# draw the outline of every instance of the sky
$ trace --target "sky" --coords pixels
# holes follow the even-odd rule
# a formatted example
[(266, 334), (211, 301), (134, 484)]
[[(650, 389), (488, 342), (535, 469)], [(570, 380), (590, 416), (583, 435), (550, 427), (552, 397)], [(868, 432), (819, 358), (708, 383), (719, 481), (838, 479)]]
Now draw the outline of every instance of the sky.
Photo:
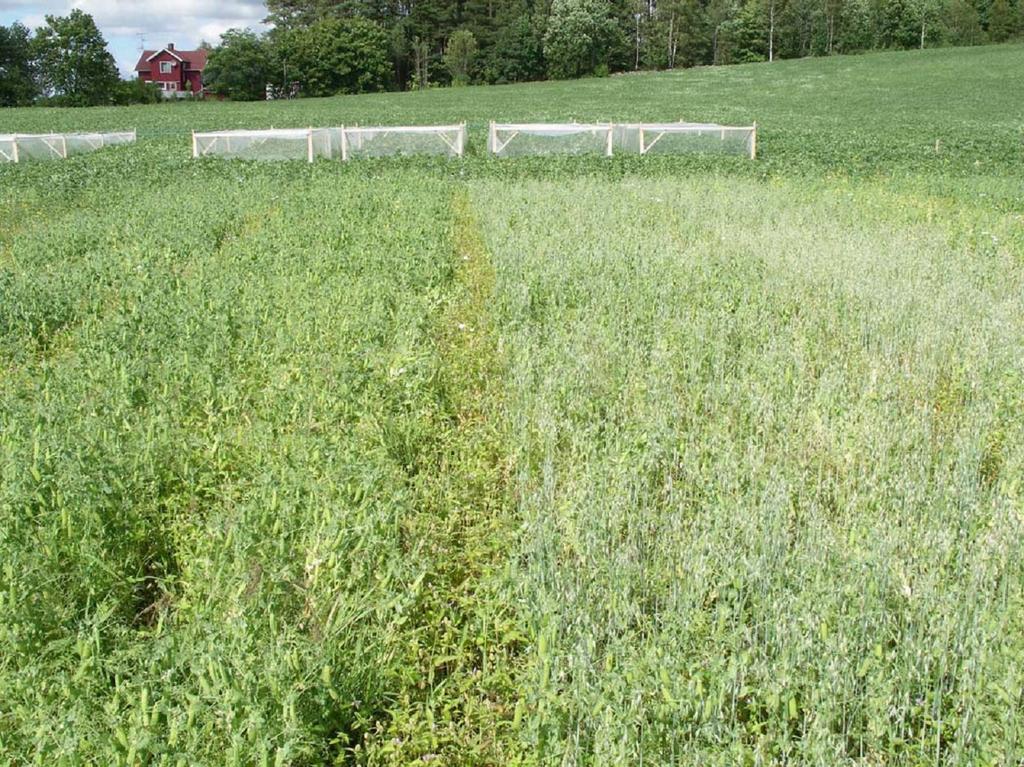
[(32, 29), (44, 23), (44, 16), (48, 14), (65, 15), (76, 8), (93, 15), (123, 75), (132, 73), (142, 48), (159, 49), (172, 42), (181, 49), (195, 48), (202, 39), (216, 44), (221, 32), (234, 27), (263, 30), (262, 20), (266, 15), (264, 0), (0, 0), (0, 26), (19, 21)]

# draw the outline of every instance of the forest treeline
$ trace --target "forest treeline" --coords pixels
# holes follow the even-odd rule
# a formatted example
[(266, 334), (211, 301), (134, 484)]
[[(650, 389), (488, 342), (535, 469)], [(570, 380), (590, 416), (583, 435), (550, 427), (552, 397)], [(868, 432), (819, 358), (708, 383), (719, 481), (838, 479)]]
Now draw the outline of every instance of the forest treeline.
[(212, 88), (235, 98), (260, 98), (266, 84), (289, 85), (307, 96), (470, 83), (497, 83), (606, 74), (621, 71), (735, 63), (875, 50), (1004, 42), (1024, 34), (1024, 0), (268, 0), (270, 31), (260, 36), (250, 31), (231, 31), (213, 52), (209, 75)]

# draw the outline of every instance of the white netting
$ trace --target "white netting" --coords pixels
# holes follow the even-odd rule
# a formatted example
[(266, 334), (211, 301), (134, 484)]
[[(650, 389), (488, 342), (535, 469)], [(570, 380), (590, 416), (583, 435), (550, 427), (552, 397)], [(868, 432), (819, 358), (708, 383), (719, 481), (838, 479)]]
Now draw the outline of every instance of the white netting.
[(592, 154), (611, 155), (613, 151), (613, 126), (609, 124), (578, 124), (574, 123), (560, 124), (505, 124), (491, 123), (488, 141), (488, 150), (493, 154), (500, 157), (555, 154)]
[(756, 150), (756, 126), (736, 127), (705, 123), (681, 123), (670, 123), (617, 124), (614, 128), (614, 146), (616, 151), (643, 155), (652, 154), (735, 154), (753, 157)]
[(65, 135), (69, 154), (93, 151), (106, 147), (128, 144), (136, 141), (136, 132), (111, 132), (109, 133), (74, 133)]
[(466, 133), (464, 124), (443, 126), (352, 127), (337, 129), (344, 134), (346, 160), (350, 158), (426, 154), (459, 157), (464, 153)]
[(222, 131), (194, 134), (193, 157), (219, 156), (256, 160), (302, 160), (311, 162), (318, 158), (345, 160), (353, 158), (421, 154), (433, 154), (447, 156), (463, 156), (466, 134), (464, 125), (445, 126), (411, 126), (352, 128), (343, 127), (295, 129), (245, 130)]
[(331, 158), (335, 156), (334, 129), (318, 128), (302, 129), (236, 130), (193, 134), (193, 157), (215, 156), (253, 160), (300, 160), (311, 162), (317, 158)]
[(95, 151), (105, 147), (135, 142), (136, 136), (135, 132), (113, 132), (109, 133), (27, 134), (14, 134), (0, 135), (0, 162), (21, 162), (27, 160), (63, 159), (73, 155)]

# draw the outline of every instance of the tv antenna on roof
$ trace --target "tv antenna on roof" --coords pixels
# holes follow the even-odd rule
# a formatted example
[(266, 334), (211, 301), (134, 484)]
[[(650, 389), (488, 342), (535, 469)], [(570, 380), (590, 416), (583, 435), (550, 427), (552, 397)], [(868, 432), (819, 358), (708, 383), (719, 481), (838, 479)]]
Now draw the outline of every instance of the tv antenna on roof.
[(145, 32), (140, 32), (135, 34), (139, 39), (139, 48), (140, 52), (145, 50)]

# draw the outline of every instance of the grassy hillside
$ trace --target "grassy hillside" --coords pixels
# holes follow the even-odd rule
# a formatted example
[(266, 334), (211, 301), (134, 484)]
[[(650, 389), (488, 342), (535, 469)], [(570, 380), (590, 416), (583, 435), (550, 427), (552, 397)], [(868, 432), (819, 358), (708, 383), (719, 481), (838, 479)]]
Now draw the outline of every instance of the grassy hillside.
[[(18, 764), (1012, 765), (1024, 758), (1024, 496), (1024, 193), (1020, 183), (1024, 47), (993, 47), (800, 61), (582, 81), (263, 104), (182, 104), (123, 110), (17, 110), (0, 113), (0, 131), (139, 126), (139, 144), (59, 162), (0, 167), (0, 762)], [(584, 158), (493, 161), (481, 156), (485, 122), (489, 119), (708, 119), (761, 124), (763, 158)], [(265, 164), (188, 160), (191, 127), (461, 121), (474, 129), (475, 154), (466, 159)]]
[(797, 169), (808, 166), (850, 171), (903, 169), (970, 168), (1008, 170), (1024, 161), (1024, 82), (1013, 74), (1024, 70), (1024, 45), (1012, 45), (886, 53), (687, 70), (575, 81), (455, 89), (250, 104), (211, 103), (82, 110), (50, 109), (6, 110), (0, 118), (0, 131), (15, 131), (137, 127), (143, 137), (164, 139), (169, 150), (187, 153), (189, 130), (243, 127), (299, 127), (346, 124), (423, 124), (465, 121), (471, 130), (471, 149), (483, 152), (487, 121), (555, 120), (685, 120), (747, 125), (759, 122), (761, 156), (772, 168)]

